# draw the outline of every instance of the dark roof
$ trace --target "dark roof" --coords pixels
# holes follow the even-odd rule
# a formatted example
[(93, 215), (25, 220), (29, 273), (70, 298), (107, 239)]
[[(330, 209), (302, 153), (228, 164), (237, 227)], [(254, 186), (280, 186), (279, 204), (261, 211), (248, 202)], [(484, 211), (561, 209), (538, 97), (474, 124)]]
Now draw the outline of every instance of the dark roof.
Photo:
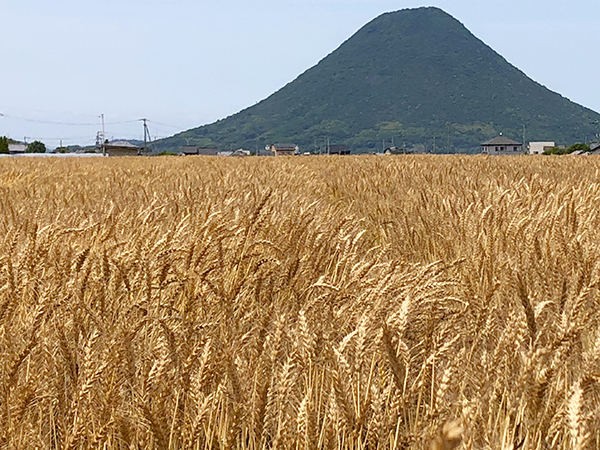
[(346, 145), (342, 144), (334, 144), (329, 146), (329, 153), (332, 154), (348, 154), (351, 152), (350, 151)]
[(184, 146), (183, 150), (183, 154), (186, 155), (217, 155), (219, 149), (215, 148), (202, 147), (192, 146)]
[(600, 143), (596, 142), (592, 142), (594, 143), (590, 143), (590, 151), (596, 151), (600, 150)]
[(480, 145), (485, 146), (512, 146), (516, 145), (518, 146), (522, 145), (521, 143), (510, 139), (505, 137), (505, 136), (500, 135), (500, 136), (485, 142)]

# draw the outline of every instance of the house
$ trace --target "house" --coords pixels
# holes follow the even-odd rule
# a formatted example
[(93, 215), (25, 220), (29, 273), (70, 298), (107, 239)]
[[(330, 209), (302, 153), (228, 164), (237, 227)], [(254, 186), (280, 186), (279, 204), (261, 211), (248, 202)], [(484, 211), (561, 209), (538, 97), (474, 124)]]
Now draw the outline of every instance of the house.
[(589, 154), (598, 155), (600, 154), (600, 142), (593, 142), (589, 144), (590, 148)]
[(346, 145), (329, 145), (328, 149), (328, 153), (331, 155), (349, 155), (350, 151)]
[(183, 154), (187, 156), (194, 155), (198, 155), (215, 156), (219, 153), (217, 148), (213, 148), (193, 146), (184, 146), (183, 150)]
[(556, 146), (555, 142), (551, 141), (547, 141), (543, 142), (529, 142), (528, 147), (528, 153), (531, 155), (537, 155), (542, 154), (548, 149), (556, 147)]
[(483, 153), (491, 155), (518, 155), (522, 153), (523, 149), (523, 144), (508, 138), (507, 138), (501, 134), (501, 135), (495, 138), (485, 142), (481, 144), (482, 152)]
[(138, 156), (140, 151), (139, 147), (126, 141), (115, 141), (111, 143), (105, 142), (103, 146), (105, 151), (108, 156)]
[(12, 155), (22, 154), (26, 153), (27, 148), (27, 144), (15, 143), (11, 144), (8, 144), (9, 153)]
[(270, 151), (276, 155), (274, 156), (294, 156), (298, 148), (295, 144), (282, 144), (278, 143), (270, 145)]

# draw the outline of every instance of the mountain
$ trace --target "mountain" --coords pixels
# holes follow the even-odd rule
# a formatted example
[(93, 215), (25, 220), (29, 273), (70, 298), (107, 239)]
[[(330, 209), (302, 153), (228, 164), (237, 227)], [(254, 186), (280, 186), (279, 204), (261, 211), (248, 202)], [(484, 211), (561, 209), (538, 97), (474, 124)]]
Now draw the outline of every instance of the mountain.
[(572, 143), (591, 138), (598, 129), (599, 114), (571, 101), (535, 82), (472, 34), (458, 21), (440, 9), (429, 7), (386, 13), (366, 25), (336, 50), (302, 75), (263, 101), (227, 118), (208, 125), (186, 131), (157, 143), (160, 149), (176, 149), (183, 146), (186, 138), (195, 145), (255, 149), (274, 142), (294, 142), (304, 150), (311, 150), (329, 138), (331, 143), (346, 144), (354, 151), (381, 149), (393, 139), (397, 145), (424, 146), (429, 150), (449, 152), (460, 151), (477, 151), (480, 143), (500, 133), (521, 141), (524, 128), (527, 140), (553, 140), (559, 143)]

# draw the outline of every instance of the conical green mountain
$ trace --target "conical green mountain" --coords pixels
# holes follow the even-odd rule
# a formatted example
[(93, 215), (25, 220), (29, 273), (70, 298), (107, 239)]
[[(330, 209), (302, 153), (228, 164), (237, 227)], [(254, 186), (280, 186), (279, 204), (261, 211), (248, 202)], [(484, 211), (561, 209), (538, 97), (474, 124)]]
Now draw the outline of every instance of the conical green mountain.
[(571, 101), (535, 82), (474, 36), (458, 21), (438, 8), (419, 8), (384, 14), (366, 25), (326, 58), (280, 90), (256, 105), (215, 123), (190, 130), (160, 142), (161, 149), (182, 147), (186, 138), (197, 145), (214, 146), (224, 149), (244, 147), (253, 150), (274, 142), (294, 142), (306, 151), (323, 144), (327, 137), (332, 144), (347, 144), (354, 152), (378, 149), (394, 140), (396, 145), (421, 146), (440, 152), (477, 151), (480, 143), (500, 133), (521, 141), (524, 128), (527, 140), (551, 140), (565, 144), (591, 139), (598, 129), (599, 114)]

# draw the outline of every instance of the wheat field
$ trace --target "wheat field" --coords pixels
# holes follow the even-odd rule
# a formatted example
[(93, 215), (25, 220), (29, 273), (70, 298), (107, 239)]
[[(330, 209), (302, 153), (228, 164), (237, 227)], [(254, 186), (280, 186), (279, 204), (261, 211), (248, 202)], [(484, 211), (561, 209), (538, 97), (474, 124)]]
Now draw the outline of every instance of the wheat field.
[(0, 163), (0, 449), (529, 449), (600, 449), (600, 158), (424, 156), (368, 157), (246, 158), (3, 159)]

